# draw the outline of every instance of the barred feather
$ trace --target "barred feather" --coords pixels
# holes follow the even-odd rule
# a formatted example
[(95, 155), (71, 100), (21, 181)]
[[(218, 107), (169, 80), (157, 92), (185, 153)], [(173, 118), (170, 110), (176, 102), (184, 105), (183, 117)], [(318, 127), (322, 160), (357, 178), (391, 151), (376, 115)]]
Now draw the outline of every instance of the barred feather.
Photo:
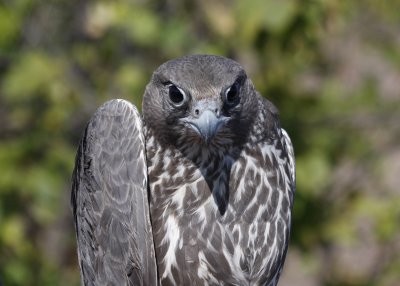
[(157, 275), (154, 250), (148, 205), (145, 148), (141, 119), (135, 107), (131, 104), (122, 100), (112, 100), (100, 107), (88, 124), (79, 146), (73, 175), (72, 202), (78, 245), (79, 264), (81, 268), (83, 285), (157, 285)]

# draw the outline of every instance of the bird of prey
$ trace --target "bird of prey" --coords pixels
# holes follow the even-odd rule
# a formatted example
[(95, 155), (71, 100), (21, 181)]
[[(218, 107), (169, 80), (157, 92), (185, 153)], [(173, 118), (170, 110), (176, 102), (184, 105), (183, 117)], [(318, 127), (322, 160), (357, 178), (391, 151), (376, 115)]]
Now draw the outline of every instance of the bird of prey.
[(100, 107), (90, 120), (79, 145), (73, 177), (72, 202), (78, 246), (78, 252), (82, 281), (86, 285), (277, 285), (288, 247), (295, 183), (295, 166), (293, 148), (287, 133), (281, 128), (277, 108), (258, 93), (242, 67), (235, 61), (220, 56), (204, 55), (191, 55), (169, 61), (161, 65), (153, 74), (144, 94), (141, 116), (132, 104), (124, 100), (111, 100)]

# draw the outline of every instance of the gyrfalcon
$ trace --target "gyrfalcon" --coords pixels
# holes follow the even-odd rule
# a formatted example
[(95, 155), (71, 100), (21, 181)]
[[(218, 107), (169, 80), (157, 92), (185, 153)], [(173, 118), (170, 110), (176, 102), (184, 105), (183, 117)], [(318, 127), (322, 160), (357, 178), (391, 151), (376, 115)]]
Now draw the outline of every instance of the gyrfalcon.
[(288, 247), (295, 183), (295, 165), (293, 149), (289, 136), (280, 126), (278, 111), (274, 105), (259, 94), (241, 66), (237, 62), (220, 56), (204, 55), (191, 55), (169, 61), (161, 65), (153, 74), (144, 94), (141, 117), (135, 106), (124, 100), (110, 100), (99, 108), (88, 123), (77, 152), (75, 169), (73, 173), (72, 200), (82, 281), (83, 285), (277, 285)]

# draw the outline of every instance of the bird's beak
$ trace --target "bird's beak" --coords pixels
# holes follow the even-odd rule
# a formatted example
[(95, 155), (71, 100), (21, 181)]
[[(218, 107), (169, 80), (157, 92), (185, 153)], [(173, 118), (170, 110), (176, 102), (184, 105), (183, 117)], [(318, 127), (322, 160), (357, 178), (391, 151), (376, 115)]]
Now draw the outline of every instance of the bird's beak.
[(228, 118), (224, 116), (221, 116), (218, 108), (215, 108), (215, 104), (204, 104), (201, 103), (196, 106), (195, 110), (198, 114), (192, 117), (185, 119), (185, 122), (189, 124), (189, 126), (203, 138), (206, 143), (210, 142), (218, 132), (222, 126), (226, 123)]

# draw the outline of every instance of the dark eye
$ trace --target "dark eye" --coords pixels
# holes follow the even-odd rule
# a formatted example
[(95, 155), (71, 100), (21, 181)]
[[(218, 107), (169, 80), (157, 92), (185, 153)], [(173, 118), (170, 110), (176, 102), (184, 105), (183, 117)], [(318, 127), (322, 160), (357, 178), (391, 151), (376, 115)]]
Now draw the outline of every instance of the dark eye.
[(168, 84), (169, 93), (169, 97), (172, 102), (176, 105), (179, 106), (183, 104), (186, 98), (186, 96), (183, 90), (172, 84), (170, 84), (169, 86)]
[(240, 98), (239, 95), (239, 84), (236, 82), (225, 91), (225, 103), (230, 106), (233, 106), (239, 103)]

